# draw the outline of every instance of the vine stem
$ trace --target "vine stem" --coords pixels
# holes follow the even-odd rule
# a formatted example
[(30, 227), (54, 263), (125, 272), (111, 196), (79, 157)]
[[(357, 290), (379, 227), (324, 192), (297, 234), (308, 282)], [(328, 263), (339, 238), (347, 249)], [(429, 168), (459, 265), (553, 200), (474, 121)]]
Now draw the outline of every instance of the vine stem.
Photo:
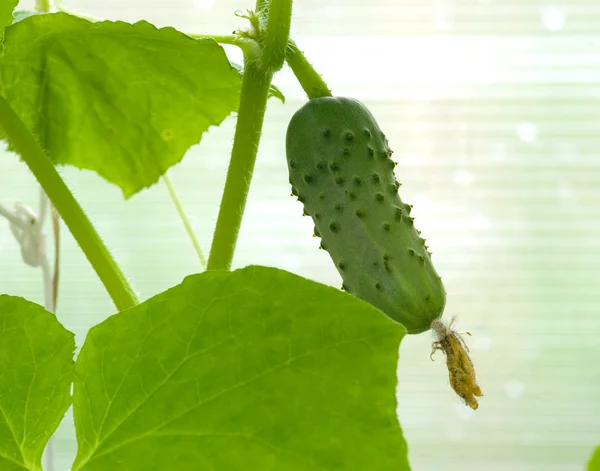
[(206, 268), (206, 260), (197, 238), (194, 232), (188, 217), (169, 177), (165, 173), (162, 178), (184, 226), (187, 233), (198, 256), (201, 264), (203, 268)]
[(194, 39), (212, 39), (221, 44), (233, 45), (241, 47), (240, 42), (235, 35), (212, 35), (202, 34), (184, 33), (188, 36)]
[[(271, 33), (272, 54), (264, 56), (260, 50), (258, 57), (252, 53), (250, 48), (244, 51), (244, 69), (237, 123), (229, 168), (212, 243), (207, 270), (230, 270), (251, 182), (259, 145), (273, 71), (277, 69), (279, 59), (274, 52), (288, 47), (292, 10), (292, 0), (270, 0), (267, 13), (267, 31), (263, 33), (266, 37)], [(282, 28), (273, 26), (275, 32), (269, 33), (269, 28), (273, 24), (270, 17), (272, 13), (286, 25)], [(265, 8), (263, 1), (256, 4)]]
[(252, 60), (245, 59), (245, 65), (242, 83), (240, 103), (234, 140), (229, 167), (207, 267), (208, 270), (230, 270), (252, 177), (259, 145), (271, 78), (258, 69)]
[[(281, 0), (277, 1), (271, 0), (268, 7), (268, 15), (266, 31), (264, 35), (260, 63), (267, 67), (269, 72), (274, 72), (279, 70), (283, 67), (285, 60), (288, 46), (291, 23), (292, 0)], [(261, 8), (265, 8), (264, 4)]]
[(51, 10), (51, 5), (50, 0), (36, 0), (35, 8), (38, 12), (43, 13), (47, 13)]
[(268, 0), (256, 0), (255, 8), (255, 12), (259, 15), (266, 13), (265, 11), (268, 6), (269, 2)]
[(6, 100), (0, 95), (0, 125), (3, 129), (9, 141), (36, 178), (50, 199), (98, 275), (119, 311), (127, 309), (139, 304), (137, 297), (110, 253), (81, 207), (58, 173), (56, 169), (39, 144), (27, 129), (19, 117)]

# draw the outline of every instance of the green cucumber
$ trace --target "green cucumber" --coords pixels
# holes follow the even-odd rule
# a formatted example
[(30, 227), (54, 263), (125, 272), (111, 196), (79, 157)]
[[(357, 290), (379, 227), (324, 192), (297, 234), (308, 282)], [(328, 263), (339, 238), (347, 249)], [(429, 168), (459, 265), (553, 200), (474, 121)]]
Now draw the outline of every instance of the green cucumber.
[(405, 326), (409, 333), (416, 334), (430, 329), (432, 321), (441, 317), (445, 304), (445, 290), (440, 277), (435, 271), (425, 241), (415, 228), (410, 206), (402, 202), (398, 195), (399, 184), (394, 175), (394, 167), (388, 142), (369, 110), (356, 99), (342, 97), (323, 97), (310, 100), (294, 114), (289, 124), (286, 139), (286, 152), (292, 193), (304, 204), (304, 213), (311, 216), (315, 225), (315, 235), (321, 237), (321, 247), (329, 253), (343, 280), (343, 289), (378, 308), (391, 318)]

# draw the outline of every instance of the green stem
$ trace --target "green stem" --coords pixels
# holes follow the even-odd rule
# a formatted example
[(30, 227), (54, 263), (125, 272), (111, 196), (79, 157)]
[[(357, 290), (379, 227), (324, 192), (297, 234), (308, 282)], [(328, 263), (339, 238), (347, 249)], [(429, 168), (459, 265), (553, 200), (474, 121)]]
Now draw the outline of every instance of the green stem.
[(200, 260), (202, 267), (206, 269), (206, 260), (197, 238), (194, 232), (190, 222), (176, 193), (171, 181), (165, 173), (162, 178), (173, 202), (182, 221), (189, 237)]
[(51, 5), (50, 4), (50, 0), (36, 0), (35, 8), (37, 12), (44, 13), (48, 13), (50, 10)]
[(235, 35), (216, 35), (194, 34), (186, 34), (186, 35), (192, 38), (197, 39), (213, 39), (217, 42), (221, 44), (235, 45), (241, 47), (240, 42)]
[(332, 92), (319, 74), (315, 70), (294, 42), (290, 40), (287, 53), (286, 60), (308, 97), (310, 99), (327, 96), (332, 96)]
[(268, 11), (268, 17), (266, 30), (263, 36), (263, 40), (262, 51), (260, 59), (261, 65), (268, 71), (275, 72), (281, 69), (285, 61), (288, 45), (291, 22), (292, 6), (292, 0), (270, 0)]
[(256, 0), (255, 9), (256, 14), (260, 16), (261, 14), (265, 13), (266, 8), (268, 7), (269, 1), (267, 0)]
[(227, 177), (211, 248), (207, 270), (230, 270), (252, 177), (260, 140), (270, 84), (272, 77), (257, 69), (255, 62), (246, 57), (241, 91), (241, 95), (233, 146)]
[[(258, 58), (245, 50), (244, 55), (244, 70), (236, 128), (231, 158), (208, 263), (207, 270), (230, 270), (256, 160), (273, 72), (278, 69), (279, 51), (283, 51), (280, 68), (283, 63), (288, 42), (292, 10), (292, 0), (271, 0), (268, 11), (266, 37), (270, 37), (267, 52), (263, 49)], [(266, 3), (257, 0), (257, 8), (264, 8)]]
[(9, 141), (36, 178), (50, 199), (85, 254), (101, 280), (119, 311), (125, 310), (138, 304), (138, 300), (123, 274), (82, 209), (39, 144), (27, 129), (24, 124), (6, 100), (0, 95), (0, 126), (4, 131)]

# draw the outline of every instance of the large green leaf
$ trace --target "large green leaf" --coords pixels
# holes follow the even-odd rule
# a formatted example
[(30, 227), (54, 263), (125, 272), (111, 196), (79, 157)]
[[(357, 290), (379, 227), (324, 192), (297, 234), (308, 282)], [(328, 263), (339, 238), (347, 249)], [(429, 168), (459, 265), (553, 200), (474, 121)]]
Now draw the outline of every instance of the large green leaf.
[(18, 0), (1, 0), (0, 5), (0, 39), (1, 41), (4, 32), (4, 28), (10, 24), (13, 20), (13, 11), (16, 7), (18, 3)]
[(598, 446), (595, 451), (588, 465), (588, 471), (600, 471), (600, 446)]
[(118, 314), (90, 330), (77, 361), (74, 394), (74, 415), (79, 448), (74, 470), (204, 470), (223, 471), (256, 470), (314, 471), (319, 470), (407, 471), (406, 445), (397, 420), (395, 395), (398, 346), (406, 330), (374, 308), (352, 296), (280, 270), (261, 267), (250, 267), (234, 272), (210, 272), (186, 278), (183, 283), (126, 312)]
[(107, 21), (95, 23), (62, 13), (27, 17), (7, 28), (6, 33), (0, 90), (56, 163), (94, 170), (108, 180), (120, 186), (127, 197), (152, 184), (171, 166), (180, 161), (189, 148), (200, 141), (202, 134), (212, 125), (219, 125), (239, 105), (240, 75), (230, 64), (223, 49), (212, 39), (200, 40), (193, 39), (171, 28), (158, 29), (146, 22), (131, 24)]
[(45, 445), (59, 424), (71, 402), (70, 389), (72, 383), (74, 342), (74, 336), (57, 321), (56, 317), (38, 305), (17, 297), (0, 295), (0, 467), (1, 471), (18, 470), (41, 470), (41, 459)]

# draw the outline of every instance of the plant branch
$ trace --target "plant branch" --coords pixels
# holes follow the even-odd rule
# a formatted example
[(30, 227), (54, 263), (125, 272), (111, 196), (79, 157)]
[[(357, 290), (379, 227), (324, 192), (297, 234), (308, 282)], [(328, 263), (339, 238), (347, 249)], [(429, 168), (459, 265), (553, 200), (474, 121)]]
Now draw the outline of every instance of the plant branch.
[(255, 9), (256, 14), (261, 15), (265, 13), (265, 11), (268, 7), (269, 1), (267, 0), (256, 0)]
[(55, 207), (52, 204), (51, 211), (51, 219), (54, 238), (54, 269), (52, 279), (52, 292), (53, 312), (56, 312), (57, 307), (60, 270), (60, 222), (59, 215)]
[(166, 173), (165, 173), (162, 178), (173, 202), (181, 219), (187, 233), (198, 256), (203, 269), (206, 269), (206, 260), (202, 250), (188, 218), (171, 182)]
[[(47, 311), (56, 313), (53, 300), (52, 271), (49, 260), (47, 256), (45, 246), (46, 238), (42, 237), (44, 249), (42, 251), (41, 270), (42, 270), (44, 289), (44, 298), (45, 300), (44, 305)], [(44, 232), (43, 226), (45, 222), (49, 204), (48, 198), (43, 189), (44, 188), (40, 188), (40, 207), (38, 216), (40, 235)]]
[[(261, 40), (262, 49), (255, 55), (251, 49), (244, 50), (244, 70), (236, 128), (231, 158), (208, 263), (207, 270), (229, 270), (231, 266), (256, 160), (273, 72), (283, 65), (289, 38), (292, 8), (292, 0), (271, 0), (268, 5), (267, 28)], [(255, 31), (257, 18), (255, 13), (250, 12), (248, 18)], [(264, 10), (266, 6), (266, 1), (257, 0), (257, 9)]]
[(225, 186), (211, 248), (207, 270), (230, 270), (248, 194), (258, 150), (271, 79), (271, 75), (265, 76), (264, 71), (258, 70), (254, 61), (246, 57), (241, 91), (241, 95), (233, 146)]
[(270, 0), (268, 7), (268, 16), (266, 30), (263, 35), (263, 41), (260, 62), (263, 69), (271, 72), (275, 72), (281, 69), (285, 61), (288, 46), (292, 11), (292, 0)]
[(137, 305), (139, 302), (128, 282), (84, 212), (58, 173), (56, 169), (39, 144), (27, 129), (24, 124), (6, 100), (0, 95), (0, 125), (3, 129), (9, 141), (27, 165), (42, 187), (63, 219), (107, 290), (118, 310), (121, 311)]
[(188, 36), (194, 39), (212, 39), (221, 44), (236, 45), (234, 46), (242, 47), (242, 45), (235, 35), (216, 35), (196, 34), (192, 34), (184, 33)]
[(50, 0), (36, 0), (35, 8), (38, 12), (42, 13), (46, 13), (50, 12), (51, 7)]
[(301, 50), (300, 51), (295, 43), (290, 40), (287, 52), (286, 60), (297, 79), (307, 95), (309, 99), (327, 96), (332, 96), (332, 92), (322, 78), (308, 61)]

